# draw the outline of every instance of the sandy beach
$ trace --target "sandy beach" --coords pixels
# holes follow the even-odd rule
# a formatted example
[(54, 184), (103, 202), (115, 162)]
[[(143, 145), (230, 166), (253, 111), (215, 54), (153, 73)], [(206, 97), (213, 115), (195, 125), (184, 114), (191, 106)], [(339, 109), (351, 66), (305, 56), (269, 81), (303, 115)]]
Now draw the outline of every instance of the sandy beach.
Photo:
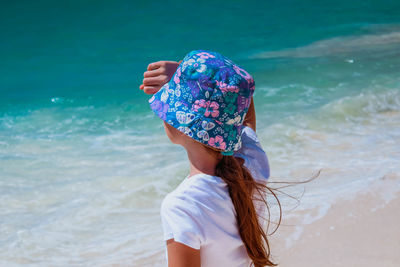
[[(400, 220), (400, 194), (398, 190), (400, 182), (399, 175), (391, 173), (376, 181), (368, 189), (353, 196), (347, 196), (333, 204), (325, 216), (309, 224), (304, 224), (300, 221), (284, 220), (277, 233), (270, 237), (273, 257), (282, 267), (297, 266), (348, 266), (357, 267), (382, 266), (386, 267), (399, 266), (400, 258), (400, 230), (399, 226)], [(286, 240), (295, 234), (296, 229), (302, 229), (302, 232), (290, 246)]]

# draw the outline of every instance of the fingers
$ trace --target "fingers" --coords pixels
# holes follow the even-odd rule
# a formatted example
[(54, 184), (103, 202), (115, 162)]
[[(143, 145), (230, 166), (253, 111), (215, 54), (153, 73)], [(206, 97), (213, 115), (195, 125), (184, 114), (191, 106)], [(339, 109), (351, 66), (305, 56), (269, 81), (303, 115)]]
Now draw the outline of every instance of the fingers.
[(147, 68), (148, 71), (158, 69), (160, 66), (161, 68), (162, 62), (163, 61), (158, 61), (156, 62), (150, 63)]
[(146, 86), (158, 85), (162, 85), (166, 83), (168, 78), (167, 75), (158, 75), (160, 76), (144, 78), (143, 80), (143, 84)]
[(154, 77), (163, 73), (164, 71), (164, 69), (163, 68), (159, 68), (157, 69), (144, 72), (143, 76), (146, 78), (149, 77)]
[[(147, 71), (143, 73), (143, 82), (144, 83), (139, 86), (140, 90), (142, 90), (147, 94), (153, 94), (160, 90), (161, 87), (170, 80), (173, 72), (171, 72), (171, 68), (170, 66), (167, 70), (167, 65), (168, 61), (159, 61), (151, 63), (147, 66)], [(175, 64), (177, 63), (175, 62), (171, 62)], [(176, 67), (174, 70), (175, 71)]]
[(142, 83), (139, 87), (141, 91), (142, 90), (147, 94), (154, 94), (160, 90), (161, 86), (144, 86)]
[(154, 94), (159, 91), (159, 89), (162, 87), (160, 86), (144, 86), (144, 87), (143, 91), (147, 94)]

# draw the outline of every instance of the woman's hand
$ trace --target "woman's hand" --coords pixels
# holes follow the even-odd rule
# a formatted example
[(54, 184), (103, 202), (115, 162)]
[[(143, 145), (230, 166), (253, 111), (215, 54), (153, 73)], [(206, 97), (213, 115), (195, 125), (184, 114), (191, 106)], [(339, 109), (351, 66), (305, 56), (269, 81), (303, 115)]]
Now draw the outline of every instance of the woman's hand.
[(153, 94), (159, 91), (162, 86), (170, 80), (175, 72), (181, 61), (180, 62), (170, 61), (159, 61), (148, 64), (147, 71), (143, 73), (144, 78), (142, 83), (139, 88), (147, 94)]

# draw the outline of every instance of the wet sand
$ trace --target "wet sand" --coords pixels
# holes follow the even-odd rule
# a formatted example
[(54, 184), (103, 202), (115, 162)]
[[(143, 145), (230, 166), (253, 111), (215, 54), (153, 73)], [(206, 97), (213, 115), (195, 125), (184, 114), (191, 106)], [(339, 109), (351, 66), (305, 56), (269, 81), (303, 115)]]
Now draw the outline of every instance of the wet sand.
[[(344, 266), (358, 267), (381, 266), (387, 267), (399, 266), (400, 260), (400, 192), (392, 189), (400, 187), (400, 177), (394, 173), (382, 178), (374, 183), (368, 190), (360, 192), (352, 197), (342, 199), (333, 204), (325, 216), (307, 225), (302, 224), (300, 220), (290, 219), (284, 220), (277, 233), (270, 237), (273, 258), (283, 267)], [(289, 245), (286, 240), (295, 233), (296, 229), (302, 229), (296, 240)]]

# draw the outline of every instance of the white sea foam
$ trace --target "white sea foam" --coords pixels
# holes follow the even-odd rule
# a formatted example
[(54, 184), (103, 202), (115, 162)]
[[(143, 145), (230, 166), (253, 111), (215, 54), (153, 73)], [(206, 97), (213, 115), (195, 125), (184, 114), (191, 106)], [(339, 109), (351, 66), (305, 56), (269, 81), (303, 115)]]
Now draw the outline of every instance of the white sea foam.
[[(158, 130), (151, 136), (134, 134), (130, 131), (108, 129), (104, 134), (75, 136), (69, 133), (62, 138), (53, 133), (51, 140), (23, 134), (24, 120), (20, 119), (21, 125), (16, 121), (7, 123), (21, 130), (22, 140), (8, 142), (2, 149), (3, 164), (8, 164), (1, 171), (0, 209), (2, 213), (0, 245), (3, 249), (0, 252), (1, 263), (16, 262), (37, 265), (44, 261), (55, 266), (60, 262), (78, 265), (87, 263), (105, 265), (117, 262), (123, 266), (141, 262), (158, 262), (162, 264), (164, 255), (159, 220), (159, 205), (163, 196), (175, 187), (186, 173), (185, 154), (182, 149), (170, 144), (158, 124)], [(280, 195), (285, 211), (296, 207), (304, 212), (303, 222), (307, 224), (323, 216), (336, 199), (352, 195), (365, 189), (374, 181), (386, 175), (399, 175), (400, 150), (398, 146), (400, 139), (398, 124), (400, 120), (400, 90), (389, 89), (377, 92), (367, 91), (351, 97), (342, 97), (305, 114), (293, 114), (271, 125), (259, 123), (258, 135), (270, 159), (272, 176), (271, 181), (286, 180), (298, 181), (306, 178), (319, 169), (323, 169), (319, 178), (309, 184), (290, 187), (286, 192), (300, 199), (300, 203)], [(294, 242), (302, 231), (301, 226), (288, 242)], [(56, 120), (45, 112), (45, 118), (50, 122)], [(39, 119), (36, 114), (29, 119)], [(272, 206), (274, 217), (276, 204)], [(133, 254), (135, 261), (128, 256)]]
[[(117, 105), (102, 107), (86, 106), (57, 109), (65, 103), (56, 101), (50, 108), (34, 110), (18, 116), (4, 115), (0, 119), (0, 265), (8, 266), (19, 265), (41, 266), (45, 262), (47, 266), (73, 265), (78, 266), (108, 266), (116, 264), (120, 266), (162, 266), (165, 262), (159, 214), (159, 206), (163, 197), (177, 185), (187, 172), (186, 156), (183, 149), (170, 144), (163, 131), (161, 122), (150, 112), (133, 115), (133, 111)], [(272, 181), (302, 181), (322, 168), (321, 176), (310, 183), (286, 188), (285, 192), (301, 199), (300, 203), (282, 194), (280, 196), (285, 211), (295, 208), (303, 212), (302, 221), (306, 224), (322, 217), (336, 200), (352, 196), (367, 189), (378, 179), (385, 177), (399, 177), (400, 147), (400, 83), (394, 57), (387, 62), (367, 62), (345, 56), (354, 63), (339, 61), (352, 69), (334, 68), (335, 72), (323, 65), (318, 73), (306, 71), (306, 79), (289, 80), (284, 74), (283, 84), (277, 86), (260, 84), (257, 89), (258, 135), (270, 159)], [(269, 54), (265, 56), (289, 56), (301, 61), (304, 56), (324, 56), (358, 50), (357, 41), (365, 47), (390, 47), (398, 45), (398, 30), (380, 34), (370, 34), (359, 37), (343, 37), (318, 42), (308, 47)], [(307, 81), (324, 74), (330, 84), (325, 87)], [(400, 185), (395, 184), (389, 191), (383, 192), (388, 202), (399, 189)], [(298, 227), (296, 234), (288, 239), (288, 245), (301, 235), (302, 228)], [(276, 216), (277, 206), (272, 202), (272, 216)]]
[[(390, 28), (391, 32), (382, 32), (382, 28), (378, 33), (372, 33), (356, 36), (338, 37), (317, 41), (305, 46), (277, 51), (273, 51), (261, 52), (251, 56), (250, 58), (266, 58), (289, 57), (297, 58), (320, 57), (325, 57), (333, 55), (340, 55), (357, 53), (358, 54), (362, 53), (368, 50), (382, 50), (386, 48), (400, 48), (400, 32), (399, 30), (400, 26), (396, 27), (392, 26)], [(354, 63), (354, 59), (347, 59), (346, 61), (350, 63)]]
[[(264, 128), (259, 131), (260, 138), (270, 157), (272, 181), (296, 181), (303, 180), (315, 173), (318, 169), (322, 169), (320, 176), (315, 180), (307, 184), (293, 186), (283, 191), (300, 199), (301, 206), (297, 201), (282, 194), (280, 195), (284, 209), (290, 214), (289, 210), (296, 208), (297, 212), (287, 216), (302, 216), (301, 220), (304, 224), (308, 224), (324, 216), (334, 202), (340, 199), (348, 199), (361, 192), (372, 190), (370, 186), (383, 177), (400, 177), (400, 130), (398, 126), (400, 122), (400, 90), (394, 89), (378, 92), (367, 91), (352, 97), (344, 97), (325, 105), (309, 114), (301, 114), (293, 115), (278, 123)], [(400, 189), (400, 182), (394, 183), (389, 191), (380, 192), (387, 203)], [(301, 234), (303, 228), (299, 225), (293, 235), (288, 238), (287, 247), (294, 243)]]

